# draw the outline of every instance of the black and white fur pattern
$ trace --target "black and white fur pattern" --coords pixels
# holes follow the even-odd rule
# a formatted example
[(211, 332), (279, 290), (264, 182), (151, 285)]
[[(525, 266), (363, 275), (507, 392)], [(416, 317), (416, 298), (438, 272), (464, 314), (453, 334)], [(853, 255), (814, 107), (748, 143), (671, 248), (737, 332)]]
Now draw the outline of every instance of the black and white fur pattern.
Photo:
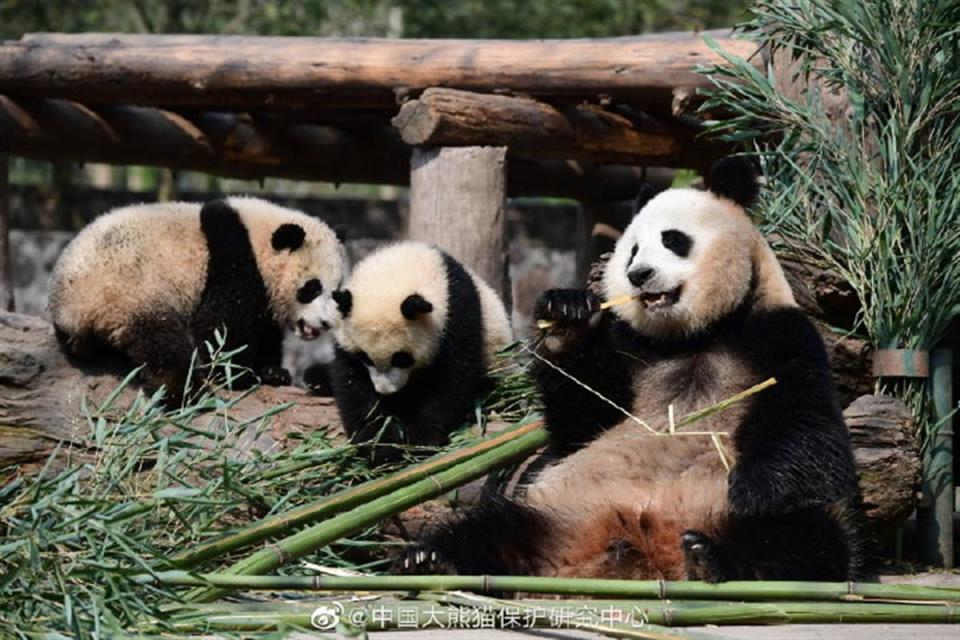
[[(142, 376), (145, 387), (151, 391), (165, 385), (168, 399), (181, 398), (195, 348), (205, 357), (204, 341), (213, 341), (215, 331), (226, 328), (226, 349), (247, 348), (233, 358), (234, 364), (250, 368), (267, 384), (290, 384), (290, 375), (281, 365), (284, 330), (293, 330), (305, 340), (323, 335), (337, 316), (331, 294), (344, 278), (345, 256), (342, 244), (327, 225), (302, 213), (253, 198), (233, 197), (204, 204), (179, 202), (129, 206), (104, 214), (88, 226), (68, 245), (59, 259), (51, 279), (50, 310), (57, 334), (69, 354), (81, 358), (97, 347), (107, 347), (128, 357), (134, 365), (144, 365)], [(238, 381), (241, 386), (254, 381), (248, 377)]]
[[(405, 559), (407, 569), (425, 558), (436, 560), (414, 570), (471, 573), (723, 581), (733, 579), (846, 580), (857, 570), (859, 491), (849, 443), (821, 337), (796, 305), (777, 260), (744, 211), (757, 190), (751, 167), (743, 160), (725, 160), (714, 167), (708, 192), (674, 188), (648, 199), (620, 239), (604, 272), (605, 297), (638, 296), (631, 301), (600, 312), (600, 299), (584, 290), (551, 290), (542, 295), (534, 316), (555, 323), (541, 333), (534, 375), (543, 398), (555, 459), (517, 497), (495, 499), (429, 533)], [(670, 404), (678, 420), (772, 377), (777, 384), (728, 409), (679, 430), (722, 433), (723, 459), (711, 436), (666, 434)], [(653, 434), (605, 400), (612, 401), (658, 433)], [(607, 400), (555, 371), (558, 366)]]
[(400, 444), (436, 446), (444, 444), (450, 431), (465, 422), (485, 388), (487, 370), (495, 353), (508, 345), (513, 337), (503, 302), (487, 284), (447, 254), (434, 247), (414, 242), (402, 242), (380, 249), (357, 264), (344, 289), (333, 294), (344, 317), (334, 331), (338, 343), (337, 356), (331, 369), (331, 383), (344, 426), (354, 442), (379, 444), (371, 453), (375, 462), (396, 459), (401, 451), (392, 445)]

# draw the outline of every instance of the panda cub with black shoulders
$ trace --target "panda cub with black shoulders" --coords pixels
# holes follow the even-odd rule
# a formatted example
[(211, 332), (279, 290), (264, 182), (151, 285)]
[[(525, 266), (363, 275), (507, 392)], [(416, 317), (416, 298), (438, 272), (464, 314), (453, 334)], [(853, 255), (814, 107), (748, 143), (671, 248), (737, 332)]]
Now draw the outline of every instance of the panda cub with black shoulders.
[[(533, 372), (545, 405), (545, 421), (553, 439), (554, 459), (516, 497), (493, 499), (430, 532), (406, 557), (407, 570), (469, 573), (722, 581), (735, 579), (846, 580), (856, 571), (860, 496), (849, 442), (821, 337), (797, 306), (776, 257), (744, 211), (758, 190), (751, 165), (742, 159), (726, 159), (712, 169), (708, 191), (674, 188), (644, 199), (604, 269), (604, 298), (630, 300), (601, 311), (601, 300), (586, 290), (550, 290), (538, 302), (534, 316), (549, 328), (541, 330)], [(669, 434), (668, 406), (681, 419), (770, 378), (776, 384), (725, 410)], [(716, 438), (687, 431), (720, 433)]]
[[(325, 334), (337, 315), (330, 293), (342, 283), (346, 259), (341, 241), (326, 224), (303, 213), (254, 198), (232, 197), (203, 204), (182, 202), (135, 205), (116, 209), (97, 218), (73, 239), (58, 259), (51, 279), (49, 307), (57, 335), (69, 355), (84, 358), (105, 347), (125, 355), (136, 365), (144, 365), (141, 375), (145, 388), (151, 392), (165, 385), (168, 398), (177, 400), (182, 396), (195, 348), (204, 358), (203, 342), (213, 340), (215, 330), (226, 328), (226, 350), (247, 346), (232, 359), (234, 364), (250, 368), (267, 384), (290, 384), (290, 375), (281, 365), (283, 333), (289, 328), (308, 341)], [(238, 380), (240, 386), (254, 382), (249, 376)]]
[(475, 404), (486, 388), (487, 371), (496, 353), (512, 342), (512, 332), (505, 306), (490, 286), (468, 269), (438, 248), (415, 242), (400, 242), (375, 251), (357, 264), (343, 289), (332, 293), (343, 317), (333, 330), (338, 344), (336, 357), (331, 367), (331, 382), (344, 427), (354, 442), (378, 445), (370, 452), (374, 461), (381, 462), (399, 458), (400, 448), (391, 445), (439, 446), (446, 443), (449, 432), (467, 421)]

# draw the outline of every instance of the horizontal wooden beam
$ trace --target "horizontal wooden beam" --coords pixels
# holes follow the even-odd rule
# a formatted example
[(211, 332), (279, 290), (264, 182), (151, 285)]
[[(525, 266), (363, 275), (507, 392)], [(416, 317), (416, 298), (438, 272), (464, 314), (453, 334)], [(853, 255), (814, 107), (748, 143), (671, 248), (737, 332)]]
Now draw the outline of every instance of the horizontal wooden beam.
[[(19, 40), (0, 42), (0, 94), (63, 98), (91, 104), (189, 105), (223, 109), (272, 108), (318, 109), (395, 108), (398, 95), (416, 95), (430, 86), (482, 91), (596, 100), (601, 95), (639, 105), (655, 105), (670, 112), (676, 91), (689, 92), (708, 85), (708, 79), (694, 71), (698, 65), (725, 63), (697, 33), (668, 33), (618, 38), (557, 40), (475, 40), (347, 39), (190, 35), (94, 34), (27, 34)], [(730, 53), (748, 58), (756, 52), (756, 43), (731, 37), (728, 31), (710, 33)]]
[[(16, 100), (0, 95), (0, 152), (54, 162), (97, 162), (121, 165), (146, 165), (198, 171), (223, 176), (258, 180), (268, 176), (301, 180), (347, 183), (409, 185), (411, 150), (390, 127), (351, 130), (304, 124), (290, 124), (280, 119), (222, 112), (177, 113), (152, 107), (104, 106), (93, 108), (67, 100)], [(508, 163), (508, 193), (513, 196), (551, 196), (606, 201), (633, 197), (645, 179), (665, 186), (672, 178), (672, 171), (662, 169), (643, 170), (635, 167), (602, 166), (563, 160), (536, 160), (517, 158)]]
[(635, 117), (590, 104), (554, 105), (530, 98), (477, 93), (451, 89), (429, 88), (418, 99), (407, 102), (393, 120), (404, 141), (412, 145), (453, 146), (507, 146), (515, 156), (569, 158), (607, 163), (695, 168), (704, 168), (729, 151), (724, 146), (702, 138), (696, 139), (702, 129), (673, 120), (669, 124), (640, 114)]

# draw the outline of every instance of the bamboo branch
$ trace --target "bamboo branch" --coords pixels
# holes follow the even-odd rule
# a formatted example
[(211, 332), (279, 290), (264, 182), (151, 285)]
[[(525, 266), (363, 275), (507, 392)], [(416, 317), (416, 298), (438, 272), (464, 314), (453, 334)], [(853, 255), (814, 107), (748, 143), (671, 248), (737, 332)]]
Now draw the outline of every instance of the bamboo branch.
[[(376, 523), (385, 518), (445, 493), (510, 463), (527, 457), (548, 442), (549, 436), (544, 429), (534, 429), (518, 437), (445, 470), (420, 480), (326, 521), (312, 526), (264, 548), (228, 568), (224, 573), (236, 575), (262, 575), (341, 538)], [(225, 591), (219, 587), (194, 590), (186, 595), (187, 600), (206, 602), (218, 597)]]
[(220, 537), (173, 556), (170, 561), (176, 566), (189, 568), (249, 545), (286, 532), (296, 527), (316, 522), (331, 515), (351, 509), (422, 479), (430, 475), (444, 470), (541, 428), (542, 422), (536, 421), (504, 432), (464, 449), (435, 456), (422, 463), (386, 477), (364, 483), (334, 494), (320, 501), (263, 519), (240, 531)]

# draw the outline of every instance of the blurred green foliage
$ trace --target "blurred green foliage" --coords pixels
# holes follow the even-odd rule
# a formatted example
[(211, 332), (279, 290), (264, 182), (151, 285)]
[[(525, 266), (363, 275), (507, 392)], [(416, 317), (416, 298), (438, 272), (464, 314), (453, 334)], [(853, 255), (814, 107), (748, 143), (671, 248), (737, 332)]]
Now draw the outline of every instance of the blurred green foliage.
[(731, 26), (744, 16), (747, 0), (313, 0), (291, 1), (250, 0), (77, 0), (70, 2), (47, 0), (0, 0), (0, 37), (7, 39), (32, 31), (82, 32), (225, 33), (273, 35), (362, 36), (493, 38), (591, 37), (624, 35), (667, 30), (688, 30)]

